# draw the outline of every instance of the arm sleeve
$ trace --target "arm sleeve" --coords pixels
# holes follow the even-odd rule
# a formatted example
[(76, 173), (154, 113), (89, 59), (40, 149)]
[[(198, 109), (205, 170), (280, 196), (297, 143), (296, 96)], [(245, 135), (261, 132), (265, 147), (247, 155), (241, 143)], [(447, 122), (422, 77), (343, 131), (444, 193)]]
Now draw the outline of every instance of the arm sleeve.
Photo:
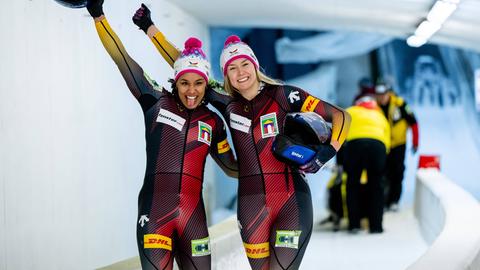
[(143, 111), (148, 110), (158, 99), (161, 95), (161, 89), (156, 82), (150, 79), (147, 74), (145, 74), (143, 70), (127, 53), (122, 43), (116, 34), (112, 29), (106, 19), (104, 19), (94, 24), (100, 39), (104, 47), (111, 57), (119, 69), (130, 91), (141, 104)]
[(404, 117), (408, 124), (411, 128), (412, 132), (412, 143), (414, 147), (418, 147), (419, 137), (418, 124), (415, 115), (406, 102), (401, 105), (400, 109), (402, 116), (403, 117)]
[(418, 124), (416, 123), (412, 125), (411, 124), (412, 136), (412, 143), (415, 148), (417, 148), (419, 143), (419, 137)]
[(151, 39), (151, 40), (159, 52), (162, 56), (172, 68), (175, 61), (179, 56), (181, 51), (177, 49), (171, 42), (167, 40), (163, 34), (159, 30)]
[(332, 123), (332, 130), (331, 143), (337, 150), (342, 145), (346, 138), (350, 126), (351, 118), (349, 114), (344, 110), (327, 102), (321, 100), (311, 95), (307, 92), (299, 88), (288, 86), (285, 89), (285, 94), (287, 98), (287, 102), (289, 102), (293, 111), (300, 112), (315, 112), (324, 118), (328, 122)]
[(403, 118), (405, 118), (409, 125), (412, 125), (417, 123), (416, 117), (410, 108), (407, 103), (403, 103), (400, 107), (401, 114)]
[(227, 94), (223, 88), (223, 85), (216, 81), (212, 80), (209, 81), (209, 86), (206, 95), (206, 100), (221, 113), (225, 117), (226, 112), (226, 108), (228, 104), (232, 99), (232, 97)]
[(387, 119), (384, 117), (383, 112), (379, 111), (379, 112), (383, 118), (384, 134), (384, 141), (387, 155), (390, 151), (391, 147), (391, 128), (389, 123)]
[(216, 115), (215, 116), (217, 123), (217, 127), (215, 133), (215, 137), (210, 148), (210, 153), (212, 157), (215, 161), (227, 175), (231, 177), (238, 178), (238, 165), (233, 152), (228, 142), (226, 130), (222, 120)]

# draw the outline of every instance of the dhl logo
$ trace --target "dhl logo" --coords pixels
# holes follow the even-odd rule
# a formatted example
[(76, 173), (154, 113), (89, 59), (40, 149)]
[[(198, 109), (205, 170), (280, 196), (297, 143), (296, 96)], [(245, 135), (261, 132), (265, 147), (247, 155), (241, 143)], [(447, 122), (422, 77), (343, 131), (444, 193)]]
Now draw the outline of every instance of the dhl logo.
[(310, 112), (314, 111), (318, 103), (319, 103), (319, 99), (315, 98), (309, 95), (303, 104), (303, 105), (301, 109), (302, 112)]
[(269, 249), (269, 244), (270, 243), (266, 242), (265, 243), (255, 244), (250, 244), (244, 243), (245, 250), (247, 255), (247, 257), (256, 259), (261, 258), (269, 257), (270, 256)]
[(156, 234), (147, 234), (145, 235), (144, 236), (144, 247), (145, 249), (152, 248), (158, 248), (165, 249), (171, 251), (172, 249), (172, 242), (171, 238), (162, 235)]
[(230, 148), (228, 141), (226, 139), (222, 141), (217, 144), (218, 152), (220, 154), (227, 152), (227, 151), (231, 149)]

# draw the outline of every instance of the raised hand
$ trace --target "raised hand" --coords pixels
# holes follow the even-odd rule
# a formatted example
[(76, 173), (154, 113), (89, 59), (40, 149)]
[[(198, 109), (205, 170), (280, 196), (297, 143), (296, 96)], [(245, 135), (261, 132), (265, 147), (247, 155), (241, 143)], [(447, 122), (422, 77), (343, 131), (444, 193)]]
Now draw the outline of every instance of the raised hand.
[(88, 2), (87, 0), (87, 5), (86, 7), (88, 11), (93, 18), (95, 18), (99, 17), (104, 14), (103, 11), (103, 6), (104, 0), (89, 0)]
[(142, 3), (140, 8), (136, 11), (132, 19), (135, 25), (136, 25), (142, 30), (143, 30), (146, 34), (148, 29), (153, 23), (150, 16), (151, 12), (150, 11), (146, 5)]

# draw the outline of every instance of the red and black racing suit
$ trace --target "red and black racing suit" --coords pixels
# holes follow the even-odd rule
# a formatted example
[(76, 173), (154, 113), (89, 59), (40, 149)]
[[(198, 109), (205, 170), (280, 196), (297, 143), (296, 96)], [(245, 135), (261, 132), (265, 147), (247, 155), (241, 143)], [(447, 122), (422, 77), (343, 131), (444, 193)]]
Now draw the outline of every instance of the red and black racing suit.
[[(224, 116), (229, 125), (237, 156), (239, 166), (238, 209), (237, 213), (241, 234), (249, 261), (252, 269), (298, 269), (311, 236), (313, 216), (311, 195), (309, 187), (303, 175), (293, 168), (275, 158), (271, 149), (276, 134), (283, 130), (284, 119), (288, 113), (313, 111), (319, 114), (327, 121), (333, 123), (332, 139), (342, 143), (346, 136), (348, 125), (344, 111), (312, 96), (303, 90), (292, 86), (266, 85), (255, 98), (249, 101), (238, 95), (233, 98), (227, 98), (217, 93), (210, 94), (210, 101)], [(338, 115), (333, 122), (333, 114)]]
[[(209, 91), (209, 100), (223, 115), (229, 125), (239, 165), (238, 209), (237, 213), (241, 235), (250, 264), (253, 269), (298, 269), (302, 259), (311, 234), (313, 217), (311, 195), (309, 187), (301, 173), (276, 159), (273, 155), (271, 148), (276, 134), (283, 129), (284, 120), (287, 113), (313, 111), (319, 114), (327, 121), (332, 123), (332, 140), (341, 145), (346, 137), (350, 119), (345, 111), (312, 96), (301, 89), (289, 86), (268, 85), (250, 102), (238, 94), (233, 98), (214, 91)], [(175, 46), (169, 42), (161, 32), (157, 32), (151, 39), (165, 60), (172, 66), (179, 53)]]
[(137, 239), (142, 269), (172, 269), (174, 256), (181, 269), (210, 269), (211, 262), (210, 249), (205, 212), (202, 196), (202, 187), (204, 168), (207, 155), (211, 153), (215, 161), (231, 176), (237, 168), (232, 153), (227, 141), (225, 128), (222, 120), (205, 106), (201, 105), (193, 110), (186, 109), (175, 95), (164, 91), (156, 91), (158, 85), (144, 74), (143, 69), (128, 55), (119, 39), (110, 27), (106, 19), (96, 22), (96, 29), (105, 48), (117, 65), (131, 92), (140, 103), (144, 113), (147, 161), (144, 183), (139, 195), (138, 207)]

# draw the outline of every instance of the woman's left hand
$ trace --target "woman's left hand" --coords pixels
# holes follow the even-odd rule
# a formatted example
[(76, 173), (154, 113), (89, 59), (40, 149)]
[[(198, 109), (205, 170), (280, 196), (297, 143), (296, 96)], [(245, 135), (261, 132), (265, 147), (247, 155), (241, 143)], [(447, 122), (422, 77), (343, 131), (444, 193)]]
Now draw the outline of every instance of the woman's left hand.
[(330, 144), (326, 145), (320, 145), (316, 155), (315, 156), (312, 160), (305, 164), (301, 166), (299, 166), (299, 170), (302, 172), (307, 173), (315, 173), (319, 171), (323, 166), (323, 165), (336, 155), (336, 151), (334, 147)]

